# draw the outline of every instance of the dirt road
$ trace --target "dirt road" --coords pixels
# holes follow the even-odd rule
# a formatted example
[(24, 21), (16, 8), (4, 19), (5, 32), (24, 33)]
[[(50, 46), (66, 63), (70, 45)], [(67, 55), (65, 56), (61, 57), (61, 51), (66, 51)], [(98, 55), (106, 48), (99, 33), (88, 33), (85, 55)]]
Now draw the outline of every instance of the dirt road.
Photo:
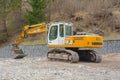
[(0, 80), (120, 80), (120, 54), (111, 54), (109, 55), (105, 55), (104, 54), (102, 63), (94, 63), (84, 62), (80, 62), (76, 64), (71, 64), (71, 63), (56, 61), (58, 62), (53, 61), (49, 61), (45, 58), (34, 57), (32, 58), (25, 58), (20, 60), (8, 59), (4, 59), (0, 58)]

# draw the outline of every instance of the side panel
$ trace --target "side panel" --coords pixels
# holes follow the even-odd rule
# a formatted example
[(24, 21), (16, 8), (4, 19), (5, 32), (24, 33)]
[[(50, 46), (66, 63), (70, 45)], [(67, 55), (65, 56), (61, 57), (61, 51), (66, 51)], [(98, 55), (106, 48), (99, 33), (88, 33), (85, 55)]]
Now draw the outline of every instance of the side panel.
[(82, 48), (102, 48), (103, 46), (103, 37), (102, 37), (98, 35), (74, 35), (76, 36), (72, 36), (68, 38), (66, 38), (65, 42), (66, 40), (66, 46), (69, 46), (67, 45), (71, 46), (71, 45), (75, 47)]
[(84, 35), (80, 36), (81, 35), (77, 36), (72, 36), (65, 39), (65, 44), (63, 45), (49, 45), (49, 47), (54, 48), (54, 47), (61, 48), (102, 48), (103, 46), (103, 38), (100, 36)]

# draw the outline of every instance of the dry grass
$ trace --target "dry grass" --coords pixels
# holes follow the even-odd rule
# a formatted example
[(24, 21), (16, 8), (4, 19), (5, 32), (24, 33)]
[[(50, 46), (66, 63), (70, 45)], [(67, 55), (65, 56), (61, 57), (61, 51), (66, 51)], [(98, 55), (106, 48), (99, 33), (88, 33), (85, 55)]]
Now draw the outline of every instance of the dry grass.
[(37, 40), (33, 41), (25, 41), (20, 44), (28, 46), (37, 45), (43, 45), (47, 44), (47, 41), (46, 40), (42, 41), (40, 40)]
[[(120, 31), (120, 0), (54, 0), (56, 1), (51, 4), (52, 6), (47, 9), (47, 15), (51, 10), (51, 21), (59, 21), (72, 22), (74, 25), (74, 31), (80, 31), (93, 32), (101, 35), (105, 37), (105, 39), (119, 39), (120, 37), (119, 35)], [(19, 19), (19, 15), (15, 14), (13, 17), (13, 14), (10, 14), (8, 18), (7, 25), (9, 32), (9, 34), (16, 34), (16, 32), (15, 28), (24, 27), (19, 25), (24, 25), (16, 21)], [(40, 41), (46, 40), (46, 35), (42, 34), (38, 34), (40, 35), (36, 37), (30, 37), (25, 41), (27, 41), (42, 40)], [(26, 3), (22, 2), (24, 3), (22, 7), (22, 15), (23, 17), (26, 13), (25, 14), (25, 9), (30, 9), (30, 6)], [(0, 28), (1, 30), (3, 26), (0, 26)]]

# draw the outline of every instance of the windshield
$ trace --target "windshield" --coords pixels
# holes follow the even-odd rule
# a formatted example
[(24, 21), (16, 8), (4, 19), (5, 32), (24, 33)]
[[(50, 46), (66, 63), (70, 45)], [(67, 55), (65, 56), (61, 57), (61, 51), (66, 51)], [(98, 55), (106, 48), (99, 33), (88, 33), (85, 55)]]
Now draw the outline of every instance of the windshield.
[(71, 36), (72, 34), (72, 27), (68, 25), (67, 24), (65, 29), (66, 31), (66, 36)]
[(52, 26), (49, 34), (49, 40), (53, 40), (57, 38), (58, 26), (56, 25), (54, 26)]

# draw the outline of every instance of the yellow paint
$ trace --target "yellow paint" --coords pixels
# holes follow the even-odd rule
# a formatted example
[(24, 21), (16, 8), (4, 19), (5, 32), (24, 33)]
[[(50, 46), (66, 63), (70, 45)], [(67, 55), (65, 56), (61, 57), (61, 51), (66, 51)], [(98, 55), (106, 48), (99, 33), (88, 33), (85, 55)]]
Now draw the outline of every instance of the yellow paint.
[(71, 36), (67, 38), (65, 38), (65, 44), (59, 45), (54, 45), (56, 44), (52, 45), (48, 45), (48, 47), (53, 48), (102, 48), (103, 46), (103, 38), (101, 36), (87, 35), (73, 35), (75, 36)]

